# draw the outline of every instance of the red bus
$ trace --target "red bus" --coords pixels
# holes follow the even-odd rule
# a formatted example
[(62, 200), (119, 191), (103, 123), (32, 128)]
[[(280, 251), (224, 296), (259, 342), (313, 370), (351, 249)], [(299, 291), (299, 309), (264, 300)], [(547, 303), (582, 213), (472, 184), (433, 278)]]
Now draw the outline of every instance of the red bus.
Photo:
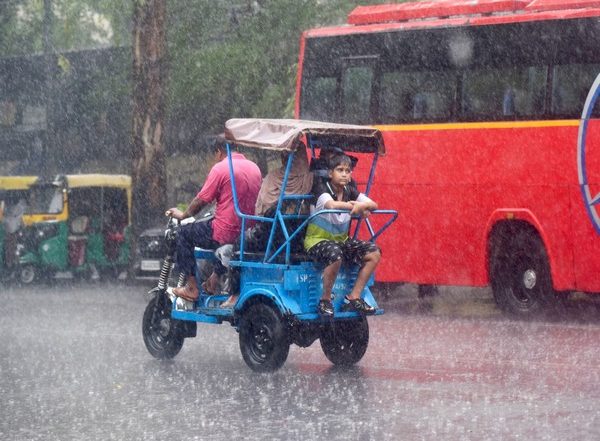
[[(376, 275), (379, 282), (407, 282), (423, 285), (491, 286), (498, 305), (506, 312), (526, 316), (543, 310), (564, 292), (600, 293), (600, 230), (595, 204), (585, 195), (600, 192), (600, 137), (599, 110), (594, 107), (586, 128), (585, 158), (578, 158), (578, 132), (584, 103), (600, 67), (600, 0), (446, 0), (359, 7), (350, 13), (346, 25), (305, 31), (301, 40), (296, 106), (296, 118), (374, 125), (383, 130), (387, 152), (381, 163), (370, 195), (383, 207), (397, 209), (400, 213), (391, 233), (381, 240), (384, 257)], [(355, 178), (363, 181), (359, 160)]]

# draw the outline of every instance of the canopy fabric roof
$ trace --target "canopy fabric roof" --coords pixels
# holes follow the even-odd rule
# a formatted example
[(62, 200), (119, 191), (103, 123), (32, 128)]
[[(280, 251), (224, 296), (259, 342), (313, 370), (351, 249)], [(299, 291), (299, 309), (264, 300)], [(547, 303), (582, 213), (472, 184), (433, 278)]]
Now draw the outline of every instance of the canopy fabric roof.
[(310, 137), (313, 143), (320, 147), (339, 147), (346, 151), (365, 152), (373, 152), (378, 151), (383, 154), (385, 149), (382, 135), (378, 129), (366, 126), (339, 124), (312, 121), (289, 119), (266, 119), (251, 118), (247, 119), (229, 119), (225, 125), (225, 137), (227, 141), (241, 146), (282, 151), (295, 151), (305, 134)]
[(25, 190), (29, 188), (33, 184), (37, 181), (38, 177), (36, 176), (0, 176), (0, 190)]
[(96, 174), (81, 174), (77, 175), (65, 175), (69, 188), (84, 187), (110, 187), (129, 188), (131, 185), (131, 177), (126, 175)]

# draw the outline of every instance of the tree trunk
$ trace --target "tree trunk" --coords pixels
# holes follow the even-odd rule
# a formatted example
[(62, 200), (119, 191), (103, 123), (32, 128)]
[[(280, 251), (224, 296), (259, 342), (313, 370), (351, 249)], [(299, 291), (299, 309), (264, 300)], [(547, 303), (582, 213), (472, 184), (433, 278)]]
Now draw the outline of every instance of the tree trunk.
[(165, 28), (166, 0), (134, 0), (133, 31), (133, 85), (132, 164), (133, 196), (133, 221), (137, 231), (157, 221), (166, 208), (166, 172), (164, 138), (165, 95), (164, 91), (167, 66)]

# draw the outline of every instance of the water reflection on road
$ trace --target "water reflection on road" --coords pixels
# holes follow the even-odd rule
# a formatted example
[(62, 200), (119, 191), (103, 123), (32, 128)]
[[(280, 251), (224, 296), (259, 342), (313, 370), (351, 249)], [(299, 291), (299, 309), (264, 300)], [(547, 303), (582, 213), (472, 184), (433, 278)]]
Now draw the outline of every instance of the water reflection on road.
[(305, 349), (293, 347), (285, 367), (273, 374), (261, 375), (251, 372), (241, 360), (235, 330), (228, 325), (200, 325), (198, 338), (186, 341), (181, 353), (172, 361), (155, 361), (146, 351), (141, 338), (141, 316), (147, 300), (144, 285), (59, 285), (34, 289), (2, 288), (0, 296), (2, 302), (0, 360), (0, 439), (23, 440), (146, 439), (150, 440), (309, 439), (409, 440), (518, 439), (596, 439), (600, 436), (599, 385), (600, 375), (600, 314), (595, 303), (583, 299), (569, 307), (565, 316), (531, 321), (513, 321), (499, 314), (486, 290), (443, 289), (438, 297), (418, 303), (412, 286), (401, 287), (382, 302), (388, 313), (370, 320), (371, 340), (366, 356), (355, 368), (343, 370), (331, 366), (316, 343)]

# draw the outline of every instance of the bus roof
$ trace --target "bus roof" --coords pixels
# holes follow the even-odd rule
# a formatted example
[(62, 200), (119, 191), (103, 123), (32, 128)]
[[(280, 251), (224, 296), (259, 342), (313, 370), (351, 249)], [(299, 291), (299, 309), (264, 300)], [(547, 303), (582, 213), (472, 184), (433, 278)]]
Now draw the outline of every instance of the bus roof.
[(378, 152), (383, 154), (385, 150), (382, 135), (378, 129), (366, 126), (328, 123), (323, 122), (288, 119), (265, 119), (250, 118), (246, 119), (229, 119), (225, 125), (225, 136), (226, 140), (241, 146), (282, 151), (295, 151), (300, 141), (304, 135), (309, 136), (313, 142), (320, 146), (340, 147), (344, 150), (362, 152)]
[(348, 16), (348, 25), (309, 30), (304, 34), (306, 38), (390, 30), (414, 29), (487, 25), (533, 21), (592, 17), (600, 16), (600, 0), (440, 0), (434, 1), (415, 2), (369, 6), (357, 6)]

